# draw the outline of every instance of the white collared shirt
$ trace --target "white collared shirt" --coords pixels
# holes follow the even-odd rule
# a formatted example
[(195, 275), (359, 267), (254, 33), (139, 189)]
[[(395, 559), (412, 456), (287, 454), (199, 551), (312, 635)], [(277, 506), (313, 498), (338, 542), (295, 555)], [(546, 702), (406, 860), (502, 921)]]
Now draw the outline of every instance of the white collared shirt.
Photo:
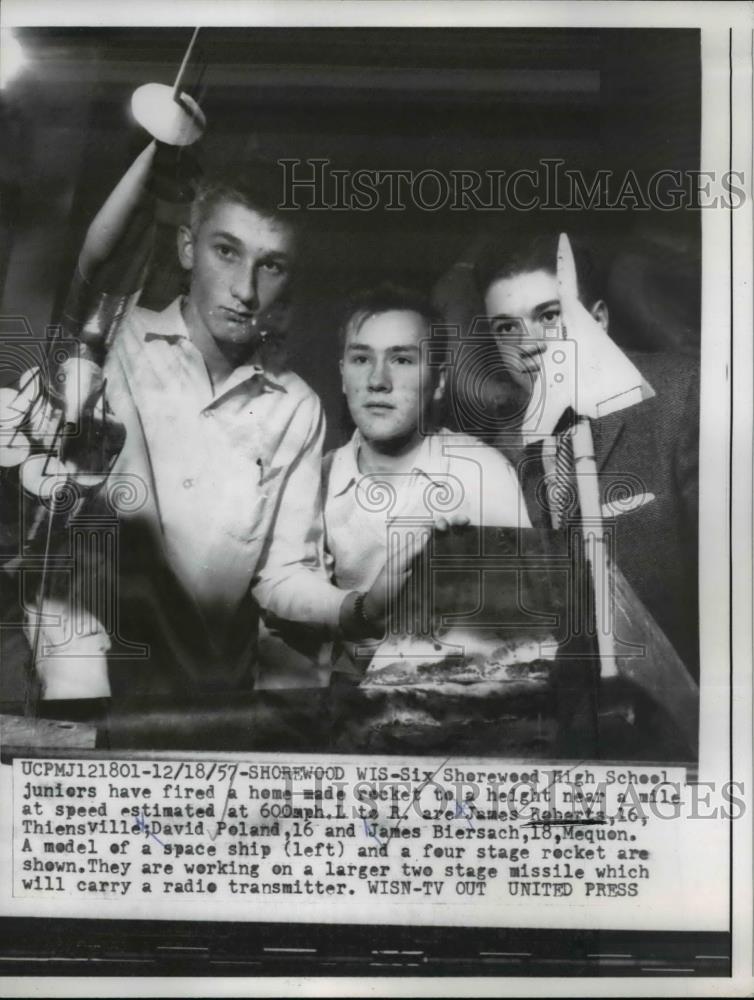
[[(129, 567), (119, 575), (116, 602), (139, 600), (151, 622), (147, 648), (159, 663), (174, 663), (190, 685), (241, 684), (253, 668), (257, 618), (251, 594), (262, 608), (287, 621), (336, 627), (343, 594), (326, 579), (322, 547), (321, 452), (326, 425), (319, 399), (301, 378), (288, 370), (271, 376), (256, 364), (238, 367), (215, 395), (201, 354), (190, 340), (177, 299), (161, 313), (136, 308), (119, 330), (105, 363), (107, 403), (126, 430), (125, 443), (98, 501), (118, 516), (121, 564)], [(120, 640), (145, 643), (139, 623), (127, 635), (115, 635), (111, 628), (118, 611), (96, 603), (96, 587), (85, 582), (87, 603), (79, 607), (83, 595), (74, 595), (71, 613), (88, 615), (89, 633), (107, 633), (104, 649)], [(91, 634), (60, 644), (75, 670), (78, 640), (91, 643)], [(99, 577), (109, 583), (114, 574), (113, 564)]]
[[(282, 618), (336, 625), (342, 595), (311, 569), (320, 566), (321, 522), (317, 488), (325, 426), (320, 400), (299, 376), (287, 370), (271, 377), (255, 364), (237, 367), (215, 395), (201, 354), (189, 338), (177, 299), (160, 314), (138, 308), (119, 335), (105, 365), (108, 379), (119, 369), (121, 395), (126, 392), (136, 404), (147, 449), (159, 516), (172, 563), (197, 595), (205, 594), (214, 602), (223, 592), (236, 599), (254, 579), (261, 604)], [(301, 593), (280, 593), (281, 585), (294, 578), (305, 587)], [(118, 414), (118, 399), (110, 381), (110, 403)], [(125, 448), (115, 470), (129, 457)]]
[(454, 514), (467, 517), (472, 525), (496, 527), (529, 527), (530, 523), (514, 468), (503, 455), (469, 435), (442, 430), (424, 438), (410, 473), (384, 473), (364, 475), (359, 471), (358, 456), (361, 438), (357, 430), (347, 444), (334, 452), (328, 478), (325, 503), (326, 546), (333, 579), (345, 590), (368, 590), (385, 563), (388, 530), (395, 530), (416, 520)]

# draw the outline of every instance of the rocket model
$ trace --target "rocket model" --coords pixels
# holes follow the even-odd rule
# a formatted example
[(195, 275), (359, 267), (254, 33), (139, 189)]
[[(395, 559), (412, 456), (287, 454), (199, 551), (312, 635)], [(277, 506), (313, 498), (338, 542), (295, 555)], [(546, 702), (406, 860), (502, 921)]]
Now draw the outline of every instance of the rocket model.
[(156, 199), (187, 200), (186, 173), (194, 163), (180, 152), (202, 136), (206, 121), (195, 100), (180, 87), (196, 37), (196, 28), (174, 86), (149, 83), (135, 91), (130, 104), (134, 118), (153, 138), (120, 180), (88, 228), (57, 330), (49, 345), (47, 365), (32, 367), (20, 376), (16, 389), (3, 389), (0, 450), (0, 468), (19, 467), (24, 490), (43, 498), (50, 476), (75, 475), (79, 485), (93, 486), (104, 478), (122, 442), (112, 419), (106, 433), (104, 427), (107, 405), (103, 369), (106, 353), (126, 315), (139, 299), (148, 271), (154, 239)]
[(131, 107), (134, 119), (154, 138), (148, 147), (138, 156), (106, 201), (89, 227), (77, 265), (76, 273), (64, 308), (63, 325), (65, 333), (75, 337), (79, 344), (70, 359), (58, 367), (51, 389), (62, 408), (64, 425), (73, 429), (102, 391), (102, 366), (105, 354), (123, 319), (138, 299), (147, 275), (153, 242), (155, 219), (155, 191), (161, 187), (161, 179), (170, 171), (176, 181), (180, 178), (180, 149), (196, 142), (203, 133), (206, 122), (203, 113), (192, 97), (180, 89), (197, 34), (196, 28), (173, 87), (152, 82), (138, 88), (132, 96)]
[[(132, 116), (153, 138), (127, 170), (88, 228), (55, 336), (50, 340), (46, 362), (22, 373), (15, 388), (0, 389), (0, 461), (4, 506), (10, 506), (12, 498), (24, 496), (25, 516), (18, 515), (19, 544), (14, 546), (17, 555), (4, 563), (4, 571), (12, 572), (30, 555), (41, 567), (36, 606), (44, 607), (51, 550), (57, 530), (66, 524), (65, 493), (96, 488), (104, 481), (123, 445), (125, 431), (109, 409), (103, 366), (107, 352), (123, 321), (138, 300), (146, 280), (153, 246), (157, 200), (188, 201), (193, 160), (182, 151), (202, 137), (206, 120), (195, 100), (180, 87), (197, 35), (195, 30), (173, 87), (152, 82), (137, 89), (131, 100)], [(33, 665), (26, 697), (26, 715), (34, 715), (38, 691)], [(32, 665), (36, 662), (41, 624), (33, 629)]]

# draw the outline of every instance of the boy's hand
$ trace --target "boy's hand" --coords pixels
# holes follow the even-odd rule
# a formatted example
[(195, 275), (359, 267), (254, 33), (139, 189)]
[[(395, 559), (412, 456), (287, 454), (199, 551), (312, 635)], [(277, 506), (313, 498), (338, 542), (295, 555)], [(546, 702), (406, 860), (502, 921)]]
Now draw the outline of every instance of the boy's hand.
[[(421, 556), (432, 535), (432, 530), (426, 530), (418, 538), (413, 534), (406, 537), (400, 547), (386, 562), (372, 586), (364, 597), (362, 605), (363, 618), (359, 613), (356, 603), (359, 596), (356, 592), (347, 595), (341, 607), (340, 626), (346, 634), (353, 638), (380, 637), (385, 634), (389, 610), (395, 606), (395, 600), (410, 577), (416, 560)], [(438, 516), (432, 523), (432, 529), (443, 533), (453, 530), (462, 530), (470, 524), (469, 516), (458, 514), (450, 514), (446, 516)]]

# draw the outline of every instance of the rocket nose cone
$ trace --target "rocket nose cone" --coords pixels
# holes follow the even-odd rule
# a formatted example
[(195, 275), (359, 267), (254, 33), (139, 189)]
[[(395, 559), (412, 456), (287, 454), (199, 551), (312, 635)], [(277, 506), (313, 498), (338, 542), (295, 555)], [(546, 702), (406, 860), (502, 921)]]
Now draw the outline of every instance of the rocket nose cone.
[(174, 97), (172, 88), (164, 84), (150, 83), (138, 88), (131, 97), (131, 110), (136, 121), (152, 136), (165, 144), (173, 146), (189, 146), (200, 138), (206, 125), (205, 116), (194, 99), (183, 91)]

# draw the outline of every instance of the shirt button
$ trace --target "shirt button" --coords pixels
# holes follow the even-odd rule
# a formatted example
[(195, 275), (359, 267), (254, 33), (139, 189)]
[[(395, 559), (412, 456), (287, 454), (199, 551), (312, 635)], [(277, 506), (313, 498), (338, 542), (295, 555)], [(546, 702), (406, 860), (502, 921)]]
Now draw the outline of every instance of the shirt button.
[(213, 416), (214, 415), (214, 411), (213, 410), (205, 409), (202, 413), (205, 418), (209, 418)]
[(195, 481), (191, 478), (186, 478), (183, 482), (182, 484), (185, 489), (189, 489), (193, 487)]

